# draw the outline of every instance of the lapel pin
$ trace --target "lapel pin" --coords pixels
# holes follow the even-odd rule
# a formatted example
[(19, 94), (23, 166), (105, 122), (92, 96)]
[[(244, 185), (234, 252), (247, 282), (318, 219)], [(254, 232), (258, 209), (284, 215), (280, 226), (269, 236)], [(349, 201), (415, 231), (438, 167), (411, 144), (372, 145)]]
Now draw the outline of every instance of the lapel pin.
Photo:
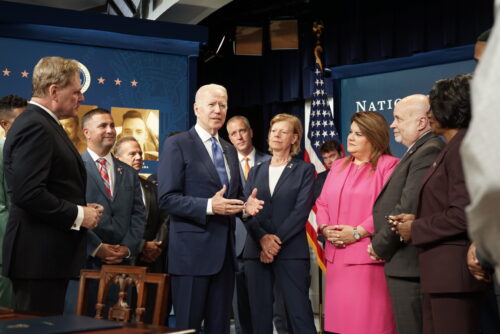
[(117, 169), (118, 172), (121, 176), (123, 172), (123, 167), (122, 166), (118, 166)]

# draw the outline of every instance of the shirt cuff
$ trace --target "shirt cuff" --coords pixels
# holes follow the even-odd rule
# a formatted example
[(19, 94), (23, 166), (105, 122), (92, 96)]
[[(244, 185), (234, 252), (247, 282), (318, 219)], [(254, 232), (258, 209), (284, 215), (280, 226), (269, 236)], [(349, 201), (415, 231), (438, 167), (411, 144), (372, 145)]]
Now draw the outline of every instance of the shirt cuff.
[(95, 249), (91, 255), (93, 257), (95, 257), (97, 253), (103, 244), (104, 243), (100, 243), (98, 247)]
[(77, 207), (78, 211), (77, 216), (71, 228), (71, 230), (75, 230), (79, 231), (84, 218), (84, 212), (83, 207), (78, 205)]
[(206, 211), (207, 215), (214, 215), (213, 211), (212, 210), (212, 198), (209, 198), (207, 204), (207, 206)]

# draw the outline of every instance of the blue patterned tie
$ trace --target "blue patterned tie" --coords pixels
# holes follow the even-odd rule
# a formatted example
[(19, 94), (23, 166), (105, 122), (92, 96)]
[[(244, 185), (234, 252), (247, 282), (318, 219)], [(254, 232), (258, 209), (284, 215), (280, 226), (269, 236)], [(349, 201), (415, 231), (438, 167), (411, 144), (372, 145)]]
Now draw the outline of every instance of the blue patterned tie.
[(211, 137), (210, 139), (212, 144), (212, 148), (213, 160), (218, 174), (221, 182), (224, 186), (224, 183), (228, 189), (229, 186), (229, 182), (228, 177), (226, 170), (223, 156), (221, 148), (219, 146), (215, 137)]

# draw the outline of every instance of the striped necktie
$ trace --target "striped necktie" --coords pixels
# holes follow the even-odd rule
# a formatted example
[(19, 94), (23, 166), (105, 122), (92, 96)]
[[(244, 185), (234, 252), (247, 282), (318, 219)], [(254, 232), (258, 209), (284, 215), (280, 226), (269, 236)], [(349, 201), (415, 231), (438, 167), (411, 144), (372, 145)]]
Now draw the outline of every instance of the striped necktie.
[(105, 189), (108, 194), (111, 199), (112, 197), (110, 185), (110, 180), (106, 165), (107, 160), (104, 158), (100, 158), (96, 160), (99, 164), (99, 172), (103, 180), (104, 185)]

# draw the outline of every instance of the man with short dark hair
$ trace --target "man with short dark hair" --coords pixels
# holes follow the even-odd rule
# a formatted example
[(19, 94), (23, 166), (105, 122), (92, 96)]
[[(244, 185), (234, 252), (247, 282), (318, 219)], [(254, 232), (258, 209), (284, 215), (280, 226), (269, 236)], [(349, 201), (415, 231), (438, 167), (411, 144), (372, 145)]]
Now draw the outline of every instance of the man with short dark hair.
[(88, 254), (87, 267), (93, 269), (100, 268), (102, 264), (131, 264), (132, 257), (136, 256), (139, 245), (142, 239), (146, 222), (145, 209), (142, 199), (139, 177), (133, 168), (115, 158), (110, 152), (116, 140), (116, 132), (113, 118), (108, 110), (97, 108), (86, 113), (82, 119), (83, 133), (87, 141), (87, 149), (82, 155), (88, 175), (86, 196), (88, 200), (101, 204), (105, 208), (99, 227), (90, 232), (87, 244), (87, 250)]
[(327, 140), (320, 146), (319, 151), (323, 159), (323, 161), (326, 166), (326, 170), (318, 174), (315, 181), (314, 196), (315, 201), (320, 195), (325, 181), (333, 162), (343, 157), (344, 155), (341, 144), (335, 140)]
[[(235, 318), (235, 330), (237, 334), (247, 334), (253, 333), (251, 320), (249, 300), (245, 273), (244, 268), (244, 261), (242, 256), (247, 235), (247, 231), (241, 219), (236, 216), (235, 235), (235, 245), (238, 267), (236, 268), (235, 291), (233, 298), (233, 310)], [(240, 163), (240, 174), (242, 185), (244, 188), (250, 170), (253, 166), (258, 165), (270, 159), (270, 155), (257, 151), (252, 144), (253, 132), (249, 122), (246, 117), (238, 115), (231, 118), (227, 121), (226, 128), (231, 142), (237, 151), (238, 159)], [(278, 328), (282, 323), (286, 329), (287, 325), (286, 313), (283, 306), (279, 310), (280, 315), (276, 322)], [(274, 298), (279, 300), (280, 305), (284, 304), (282, 298)], [(281, 296), (281, 292), (277, 295)], [(279, 334), (282, 331), (278, 330)]]
[[(143, 178), (139, 177), (141, 188), (142, 198), (145, 206), (147, 221), (143, 238), (139, 246), (138, 252), (139, 256), (135, 263), (136, 265), (149, 267), (151, 272), (161, 273), (166, 272), (166, 249), (168, 238), (168, 216), (159, 209), (157, 195), (157, 186)], [(114, 150), (116, 158), (132, 167), (138, 173), (142, 168), (143, 163), (142, 154), (143, 153), (139, 143), (134, 137), (123, 137), (116, 142)]]
[(4, 240), (3, 267), (3, 274), (11, 278), (16, 299), (16, 309), (49, 313), (63, 313), (64, 301), (69, 279), (78, 276), (85, 262), (85, 248), (87, 231), (96, 227), (102, 213), (102, 206), (95, 204), (87, 204), (85, 197), (86, 172), (79, 154), (60, 125), (60, 119), (74, 117), (83, 98), (77, 61), (58, 57), (47, 57), (41, 59), (34, 68), (32, 83), (33, 96), (25, 111), (19, 115), (10, 128), (4, 147), (5, 175), (12, 204)]
[[(148, 267), (149, 272), (158, 273), (166, 273), (167, 265), (167, 260), (166, 253), (168, 241), (169, 219), (168, 215), (160, 210), (158, 206), (157, 185), (139, 176), (141, 187), (142, 199), (145, 206), (145, 213), (147, 219), (143, 237), (139, 245), (138, 252), (134, 265)], [(116, 158), (132, 167), (138, 174), (143, 166), (142, 150), (138, 141), (133, 137), (123, 137), (118, 140), (115, 145), (114, 150)], [(147, 291), (146, 306), (146, 312), (143, 320), (148, 323), (152, 322), (155, 298), (157, 291), (156, 287), (151, 286)], [(169, 289), (169, 303), (167, 307), (168, 314), (171, 307), (171, 294)]]
[[(27, 107), (27, 101), (23, 98), (15, 95), (7, 95), (0, 99), (0, 124), (6, 135), (15, 118)], [(10, 200), (7, 191), (7, 187), (4, 176), (3, 149), (5, 141), (5, 138), (1, 138), (0, 141), (0, 269), (2, 264), (1, 256), (3, 245), (3, 239), (8, 219), (10, 207)], [(4, 307), (13, 308), (15, 307), (11, 281), (6, 277), (0, 275), (0, 306)]]
[(158, 141), (156, 137), (152, 134), (145, 121), (143, 117), (142, 113), (136, 110), (130, 110), (123, 114), (122, 131), (120, 137), (134, 137), (138, 141), (140, 145), (146, 160), (158, 160)]

